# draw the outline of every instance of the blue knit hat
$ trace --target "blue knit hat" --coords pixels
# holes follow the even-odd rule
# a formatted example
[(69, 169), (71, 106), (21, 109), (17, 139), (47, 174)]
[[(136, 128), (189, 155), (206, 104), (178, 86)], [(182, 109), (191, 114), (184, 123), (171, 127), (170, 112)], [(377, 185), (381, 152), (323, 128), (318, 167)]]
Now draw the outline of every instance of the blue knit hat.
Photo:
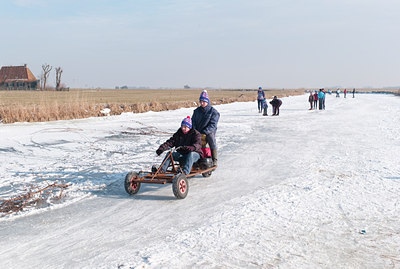
[(260, 90), (263, 88), (261, 87), (257, 88)]
[(191, 120), (190, 116), (188, 116), (182, 120), (181, 125), (181, 126), (184, 125), (190, 128), (191, 130), (192, 126), (192, 120)]
[(203, 91), (200, 96), (199, 100), (202, 101), (209, 103), (210, 102), (208, 94), (206, 90), (203, 90)]

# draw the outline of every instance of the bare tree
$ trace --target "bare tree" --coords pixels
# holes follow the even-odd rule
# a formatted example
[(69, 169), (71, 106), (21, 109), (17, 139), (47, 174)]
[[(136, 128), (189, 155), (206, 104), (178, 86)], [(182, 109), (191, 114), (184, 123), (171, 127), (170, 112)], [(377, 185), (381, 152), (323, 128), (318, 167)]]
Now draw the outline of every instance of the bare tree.
[(44, 79), (43, 76), (44, 78), (43, 71), (40, 75), (40, 81), (39, 79), (40, 85), (39, 87), (42, 91), (43, 89), (43, 83)]
[(58, 67), (54, 70), (56, 70), (56, 90), (58, 91), (62, 89), (60, 87), (61, 83), (61, 75), (63, 71), (61, 68), (62, 67)]
[(52, 69), (52, 66), (49, 65), (45, 63), (45, 64), (42, 65), (42, 72), (43, 70), (42, 77), (43, 82), (42, 86), (43, 88), (41, 89), (45, 90), (46, 88), (47, 81), (49, 74)]

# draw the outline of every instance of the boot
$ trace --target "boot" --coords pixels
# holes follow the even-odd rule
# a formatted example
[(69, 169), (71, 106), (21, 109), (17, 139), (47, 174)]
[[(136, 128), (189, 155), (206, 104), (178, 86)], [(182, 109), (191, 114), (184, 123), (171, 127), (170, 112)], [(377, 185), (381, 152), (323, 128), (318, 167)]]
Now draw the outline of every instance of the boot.
[(215, 149), (213, 150), (211, 150), (212, 160), (213, 162), (213, 166), (217, 166), (217, 150)]

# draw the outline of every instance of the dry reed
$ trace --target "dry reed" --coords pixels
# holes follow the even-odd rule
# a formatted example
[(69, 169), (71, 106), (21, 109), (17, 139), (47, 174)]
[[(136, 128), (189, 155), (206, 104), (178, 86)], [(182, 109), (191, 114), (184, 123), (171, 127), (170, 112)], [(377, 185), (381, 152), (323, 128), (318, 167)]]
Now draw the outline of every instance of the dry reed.
[[(105, 108), (110, 108), (110, 115), (118, 115), (124, 112), (142, 113), (149, 111), (159, 111), (174, 110), (183, 107), (193, 107), (197, 106), (198, 98), (200, 94), (201, 90), (189, 90), (74, 90), (67, 92), (46, 92), (24, 91), (0, 91), (0, 123), (28, 122), (39, 122), (105, 116), (101, 111)], [(240, 102), (254, 101), (256, 97), (256, 90), (209, 90), (209, 94), (213, 105)], [(282, 97), (293, 95), (303, 94), (305, 89), (298, 89), (296, 90), (266, 90), (266, 94), (269, 99), (274, 95)]]
[(31, 186), (31, 189), (27, 190), (27, 192), (16, 197), (11, 198), (7, 199), (0, 199), (0, 218), (10, 214), (21, 211), (25, 208), (32, 206), (37, 206), (40, 202), (45, 200), (49, 198), (49, 197), (55, 193), (55, 189), (61, 189), (60, 193), (56, 196), (53, 197), (58, 200), (62, 197), (63, 190), (69, 186), (66, 184), (61, 184), (53, 183), (41, 188), (37, 186)]

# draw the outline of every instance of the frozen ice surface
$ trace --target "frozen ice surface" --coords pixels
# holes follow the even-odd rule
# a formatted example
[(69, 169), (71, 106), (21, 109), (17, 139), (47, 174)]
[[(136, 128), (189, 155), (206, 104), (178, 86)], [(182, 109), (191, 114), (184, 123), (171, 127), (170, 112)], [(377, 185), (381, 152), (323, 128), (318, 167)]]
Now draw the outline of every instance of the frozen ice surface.
[(325, 111), (308, 111), (308, 95), (282, 98), (283, 103), (279, 117), (264, 117), (259, 114), (255, 102), (229, 104), (216, 106), (221, 114), (217, 136), (219, 148), (219, 167), (210, 178), (195, 177), (189, 180), (190, 190), (186, 200), (176, 200), (169, 185), (143, 185), (138, 195), (130, 196), (124, 191), (123, 180), (126, 172), (148, 169), (162, 160), (154, 154), (157, 147), (179, 128), (181, 120), (192, 113), (193, 108), (138, 114), (127, 113), (119, 116), (39, 123), (0, 124), (0, 200), (23, 193), (29, 185), (43, 185), (54, 182), (71, 184), (62, 200), (50, 201), (39, 208), (32, 208), (0, 219), (0, 268), (288, 268), (400, 268), (400, 164), (400, 97), (392, 95), (359, 94), (354, 98), (335, 98), (333, 94), (327, 96)]

